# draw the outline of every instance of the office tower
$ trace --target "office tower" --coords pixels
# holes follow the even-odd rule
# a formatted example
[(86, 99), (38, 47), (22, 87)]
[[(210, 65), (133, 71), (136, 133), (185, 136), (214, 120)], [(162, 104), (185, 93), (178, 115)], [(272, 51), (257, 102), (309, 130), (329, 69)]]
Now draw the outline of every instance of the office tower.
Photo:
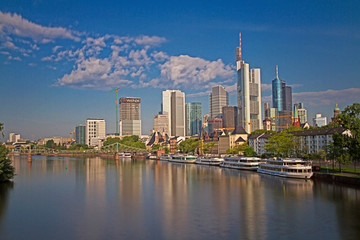
[(85, 139), (85, 144), (92, 146), (96, 146), (100, 140), (101, 140), (105, 139), (106, 129), (105, 119), (95, 119), (97, 118), (92, 119), (90, 118), (86, 120)]
[(86, 137), (85, 139), (86, 126), (84, 125), (77, 125), (75, 129), (75, 135), (76, 143), (81, 144), (85, 144), (85, 141)]
[(140, 109), (141, 100), (140, 98), (130, 97), (124, 97), (119, 99), (120, 116), (119, 127), (119, 132), (120, 136), (127, 135), (141, 135), (141, 107)]
[(202, 119), (201, 103), (197, 102), (193, 103), (186, 103), (186, 135), (188, 136), (192, 136), (196, 134), (200, 134), (202, 126)]
[(223, 116), (223, 128), (226, 128), (230, 130), (232, 129), (235, 130), (238, 125), (238, 108), (235, 106), (226, 106), (222, 108)]
[(270, 108), (270, 103), (264, 103), (264, 118), (267, 119), (270, 117), (270, 110), (271, 106)]
[(322, 115), (321, 114), (316, 114), (314, 119), (313, 117), (313, 126), (316, 127), (321, 127), (327, 125), (327, 119), (326, 117), (322, 117)]
[(164, 114), (157, 114), (159, 115), (155, 115), (154, 120), (154, 132), (158, 132), (163, 135), (167, 134), (168, 136), (169, 134), (169, 120), (168, 115)]
[(208, 124), (209, 134), (210, 134), (217, 130), (221, 128), (223, 128), (222, 119), (220, 118), (209, 118), (208, 120)]
[(249, 65), (242, 60), (241, 55), (241, 33), (240, 36), (240, 46), (236, 50), (237, 79), (237, 96), (239, 116), (239, 121), (240, 125), (244, 128), (247, 133), (250, 133), (254, 130), (258, 129), (262, 129), (262, 122), (261, 99), (261, 77), (259, 68), (249, 70)]
[(286, 86), (286, 82), (282, 80), (280, 80), (278, 72), (278, 66), (276, 66), (276, 77), (272, 82), (273, 107), (278, 109), (279, 118), (278, 122), (279, 122), (278, 130), (280, 131), (289, 126), (292, 124), (292, 89), (290, 86)]
[(9, 138), (8, 142), (14, 143), (15, 141), (15, 133), (9, 133)]
[(169, 121), (169, 132), (170, 136), (185, 136), (185, 93), (182, 92), (178, 90), (165, 90), (167, 91), (163, 91), (162, 114), (164, 114), (168, 115)]
[(304, 104), (302, 103), (295, 103), (297, 104), (293, 104), (297, 106), (297, 109), (300, 125), (306, 124), (304, 123), (308, 122), (307, 117), (307, 111), (304, 107)]
[(219, 85), (219, 86), (212, 87), (212, 90), (210, 94), (209, 95), (209, 108), (210, 118), (221, 118), (222, 116), (222, 107), (227, 106), (229, 101), (228, 93), (225, 89), (224, 87)]

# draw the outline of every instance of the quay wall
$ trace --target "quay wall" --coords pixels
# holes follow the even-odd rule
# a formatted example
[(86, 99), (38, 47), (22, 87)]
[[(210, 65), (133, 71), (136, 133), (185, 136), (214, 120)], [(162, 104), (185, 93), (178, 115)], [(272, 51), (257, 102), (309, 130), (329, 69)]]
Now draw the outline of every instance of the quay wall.
[(318, 180), (325, 181), (333, 183), (347, 184), (359, 186), (360, 188), (360, 177), (354, 177), (337, 175), (324, 173), (320, 173), (314, 172), (312, 177), (314, 180)]

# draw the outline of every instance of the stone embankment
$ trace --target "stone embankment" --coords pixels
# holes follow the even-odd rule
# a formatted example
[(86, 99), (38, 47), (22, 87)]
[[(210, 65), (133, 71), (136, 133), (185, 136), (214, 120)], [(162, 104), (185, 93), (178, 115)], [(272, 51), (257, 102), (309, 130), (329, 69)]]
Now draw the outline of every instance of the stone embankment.
[(359, 186), (360, 188), (360, 176), (349, 176), (351, 175), (350, 173), (347, 177), (346, 175), (332, 174), (318, 172), (314, 172), (313, 177), (311, 177), (315, 180), (320, 180), (329, 182), (334, 183), (346, 184)]

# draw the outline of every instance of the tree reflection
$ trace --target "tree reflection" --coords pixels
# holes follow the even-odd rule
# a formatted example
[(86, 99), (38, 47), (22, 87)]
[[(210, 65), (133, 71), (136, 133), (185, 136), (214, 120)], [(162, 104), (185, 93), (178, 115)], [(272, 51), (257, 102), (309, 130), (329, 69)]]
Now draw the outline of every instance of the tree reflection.
[(14, 183), (12, 182), (6, 182), (4, 183), (0, 183), (0, 224), (2, 220), (4, 215), (5, 215), (7, 209), (8, 197), (9, 192), (13, 187)]

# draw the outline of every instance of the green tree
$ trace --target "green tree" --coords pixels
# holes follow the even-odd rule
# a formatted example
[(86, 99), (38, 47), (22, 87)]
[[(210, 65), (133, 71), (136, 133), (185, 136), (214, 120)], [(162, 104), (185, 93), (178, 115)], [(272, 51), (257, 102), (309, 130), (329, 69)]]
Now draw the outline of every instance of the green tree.
[(283, 131), (279, 133), (274, 135), (269, 138), (269, 142), (265, 145), (265, 148), (267, 152), (277, 156), (278, 157), (288, 157), (295, 156), (296, 154), (296, 146), (299, 145), (299, 141), (296, 137), (291, 134), (286, 132), (287, 131)]
[(198, 150), (200, 142), (199, 140), (190, 138), (191, 139), (187, 139), (181, 142), (180, 141), (179, 148), (180, 152), (187, 153), (194, 153), (197, 148)]
[[(343, 138), (345, 145), (346, 143), (347, 153), (349, 154), (349, 158), (356, 162), (360, 160), (360, 107), (360, 103), (355, 103), (350, 106), (347, 106), (342, 113), (341, 113), (336, 117), (336, 121), (338, 124), (346, 129), (350, 130), (352, 136), (348, 136), (344, 135)], [(334, 137), (333, 135), (334, 143), (335, 141)]]
[(212, 153), (214, 148), (215, 148), (216, 142), (208, 142), (210, 143), (206, 143), (203, 148), (204, 149), (204, 153), (210, 153), (210, 154)]
[[(15, 169), (11, 164), (11, 160), (8, 158), (7, 157), (8, 151), (6, 147), (0, 143), (0, 182), (5, 182), (10, 180), (14, 177), (15, 173)], [(0, 131), (3, 136), (3, 125), (4, 124), (0, 123)]]
[(170, 149), (166, 147), (164, 149), (166, 154), (170, 153)]
[(159, 150), (161, 147), (161, 145), (159, 144), (155, 144), (152, 146), (152, 150), (155, 151)]
[(108, 138), (104, 141), (103, 146), (111, 145), (112, 144), (116, 143), (120, 143), (121, 141), (119, 137), (113, 137), (115, 138), (110, 137)]
[(48, 140), (45, 145), (45, 147), (51, 149), (49, 148), (55, 149), (56, 145), (54, 141), (55, 140), (50, 139), (52, 140)]
[(330, 159), (335, 160), (338, 162), (340, 171), (341, 171), (341, 165), (343, 164), (348, 165), (351, 161), (351, 155), (348, 150), (347, 146), (349, 146), (349, 142), (352, 140), (347, 135), (339, 134), (340, 133), (336, 133), (334, 134), (333, 135), (333, 140), (325, 149), (327, 158)]

